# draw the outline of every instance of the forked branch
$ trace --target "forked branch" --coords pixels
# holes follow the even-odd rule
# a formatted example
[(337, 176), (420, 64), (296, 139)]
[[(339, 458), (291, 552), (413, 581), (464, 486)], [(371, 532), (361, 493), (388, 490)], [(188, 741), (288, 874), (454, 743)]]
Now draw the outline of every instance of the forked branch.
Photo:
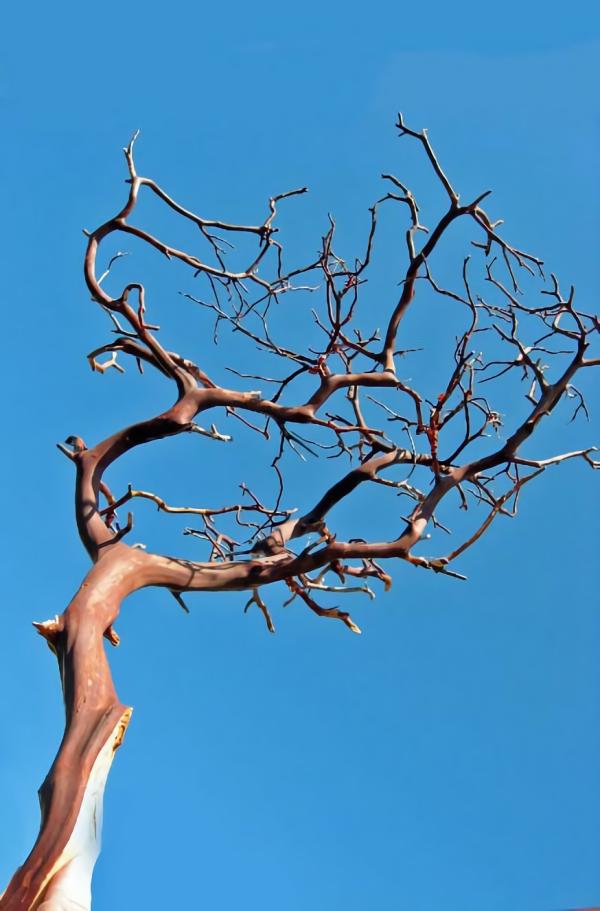
[[(290, 266), (278, 222), (279, 206), (297, 203), (306, 187), (268, 196), (263, 214), (250, 225), (201, 215), (177, 201), (152, 178), (139, 175), (134, 157), (136, 134), (125, 149), (128, 191), (125, 202), (112, 217), (88, 234), (84, 265), (87, 290), (108, 316), (112, 335), (87, 355), (94, 373), (123, 372), (129, 362), (174, 382), (173, 405), (115, 433), (89, 447), (75, 434), (57, 445), (75, 466), (76, 522), (93, 566), (63, 615), (35, 626), (59, 660), (66, 712), (65, 731), (58, 755), (41, 789), (42, 823), (36, 844), (0, 899), (0, 911), (59, 911), (66, 907), (90, 908), (90, 875), (98, 850), (97, 817), (110, 761), (123, 736), (131, 711), (117, 698), (102, 641), (119, 644), (115, 627), (124, 598), (148, 585), (166, 588), (186, 611), (186, 592), (246, 591), (272, 633), (276, 629), (262, 589), (282, 583), (279, 597), (360, 632), (350, 614), (326, 600), (356, 593), (373, 598), (372, 580), (389, 590), (393, 575), (379, 561), (392, 560), (454, 578), (466, 578), (450, 566), (483, 537), (498, 516), (514, 517), (523, 488), (550, 467), (577, 459), (596, 469), (595, 448), (566, 448), (560, 455), (534, 460), (525, 448), (543, 421), (568, 399), (576, 417), (589, 416), (582, 386), (600, 358), (592, 348), (600, 330), (598, 317), (577, 306), (574, 288), (565, 295), (553, 273), (546, 284), (542, 260), (512, 245), (486, 210), (489, 189), (464, 204), (425, 132), (412, 129), (398, 116), (399, 135), (418, 144), (446, 202), (443, 212), (423, 214), (405, 180), (385, 173), (386, 191), (368, 211), (363, 247), (351, 259), (338, 253), (335, 221), (329, 218), (314, 260)], [(269, 506), (246, 486), (224, 506), (172, 506), (159, 495), (130, 486), (116, 497), (104, 479), (112, 464), (135, 447), (183, 433), (194, 433), (200, 446), (235, 441), (220, 429), (220, 417), (230, 417), (256, 433), (261, 445), (275, 444), (269, 459), (275, 482)], [(193, 317), (212, 320), (214, 334), (233, 331), (255, 357), (224, 365), (239, 388), (225, 387), (220, 376), (208, 374), (206, 349), (181, 354), (159, 341), (155, 302), (137, 280), (110, 295), (124, 250), (105, 256), (106, 241), (132, 239), (188, 268), (193, 289), (180, 292)], [(207, 548), (206, 559), (191, 560), (152, 553), (128, 542), (134, 515), (121, 526), (118, 509), (137, 500), (151, 501), (161, 513), (198, 517), (198, 526), (183, 530)], [(381, 335), (363, 296), (376, 256), (381, 206), (396, 208), (404, 229), (398, 297), (379, 306), (384, 310)], [(403, 320), (411, 307), (419, 314), (432, 297), (437, 302), (436, 319), (444, 324), (450, 307), (462, 322), (458, 337), (449, 338), (447, 363), (420, 375), (439, 377), (418, 387), (404, 375), (404, 363), (427, 356), (428, 324), (422, 317), (418, 341), (402, 338)], [(141, 194), (150, 193), (172, 213), (194, 226), (201, 248), (186, 251), (135, 222)], [(435, 559), (414, 553), (428, 536), (449, 532), (440, 510), (485, 508), (485, 517), (462, 543)], [(450, 229), (458, 222), (472, 229), (475, 255), (461, 249), (454, 282), (444, 287), (435, 280), (436, 256), (451, 251)], [(270, 323), (274, 305), (299, 311), (308, 296), (309, 317), (319, 340), (309, 348), (300, 332), (283, 339)], [(297, 510), (285, 504), (287, 458), (307, 460), (323, 456), (323, 472), (305, 474), (306, 501)], [(365, 487), (372, 487), (363, 528), (343, 528), (339, 506)], [(368, 541), (358, 535), (384, 525), (380, 494), (391, 497), (390, 530)], [(503, 413), (502, 403), (524, 397), (525, 418)], [(239, 236), (255, 246), (240, 259), (234, 245)], [(263, 358), (275, 358), (281, 369), (263, 368)], [(396, 507), (408, 498), (411, 509), (403, 518)], [(246, 384), (267, 386), (268, 395)]]

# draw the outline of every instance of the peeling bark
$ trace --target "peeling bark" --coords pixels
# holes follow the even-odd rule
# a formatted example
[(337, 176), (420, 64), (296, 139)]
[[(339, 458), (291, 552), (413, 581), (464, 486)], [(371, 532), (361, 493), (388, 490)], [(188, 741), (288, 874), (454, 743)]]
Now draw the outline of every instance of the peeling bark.
[(114, 753), (122, 741), (132, 710), (117, 699), (103, 644), (103, 636), (111, 630), (123, 596), (137, 587), (133, 580), (139, 563), (137, 552), (125, 548), (107, 556), (93, 567), (62, 617), (34, 625), (57, 657), (62, 684), (66, 715), (65, 731), (57, 756), (39, 792), (42, 819), (38, 838), (32, 852), (14, 876), (0, 901), (2, 911), (37, 908), (43, 900), (49, 908), (68, 908), (67, 899), (88, 908), (83, 899), (90, 892), (93, 867), (99, 850), (103, 791)]
[(54, 867), (47, 885), (43, 888), (40, 896), (41, 904), (33, 903), (41, 911), (90, 911), (92, 898), (91, 885), (94, 866), (99, 855), (101, 846), (103, 799), (107, 779), (115, 753), (121, 743), (131, 715), (131, 709), (126, 709), (101, 750), (92, 767), (72, 833)]

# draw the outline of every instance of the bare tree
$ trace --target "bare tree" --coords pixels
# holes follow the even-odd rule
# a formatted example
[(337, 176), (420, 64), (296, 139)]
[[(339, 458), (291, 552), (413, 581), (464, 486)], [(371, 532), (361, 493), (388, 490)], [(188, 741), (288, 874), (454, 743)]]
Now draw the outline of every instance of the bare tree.
[[(498, 515), (515, 516), (521, 489), (549, 467), (576, 457), (597, 468), (590, 449), (577, 449), (539, 458), (524, 457), (520, 449), (564, 397), (572, 400), (575, 415), (587, 413), (584, 397), (574, 382), (577, 373), (600, 362), (587, 354), (592, 337), (600, 328), (597, 317), (576, 309), (573, 287), (564, 295), (554, 274), (547, 283), (540, 259), (509, 244), (482, 206), (489, 190), (464, 204), (442, 168), (425, 132), (413, 131), (398, 117), (399, 134), (418, 143), (448, 202), (444, 212), (431, 229), (424, 226), (414, 194), (392, 174), (383, 175), (387, 190), (371, 209), (365, 249), (351, 264), (334, 252), (335, 226), (331, 219), (314, 262), (288, 269), (275, 224), (279, 205), (306, 188), (272, 196), (262, 222), (240, 225), (201, 217), (176, 202), (154, 180), (138, 175), (134, 161), (134, 136), (125, 150), (129, 192), (123, 209), (88, 235), (84, 277), (92, 297), (110, 317), (115, 338), (88, 355), (93, 371), (122, 370), (119, 355), (155, 369), (176, 385), (176, 402), (166, 411), (127, 427), (90, 447), (74, 435), (58, 446), (76, 470), (76, 526), (93, 565), (61, 617), (34, 624), (58, 659), (66, 712), (64, 736), (54, 762), (40, 790), (41, 826), (35, 845), (0, 899), (1, 910), (90, 908), (92, 871), (98, 852), (103, 792), (111, 761), (128, 725), (131, 709), (121, 703), (114, 688), (102, 638), (117, 646), (115, 624), (124, 598), (148, 585), (166, 588), (186, 611), (185, 592), (241, 591), (262, 612), (269, 632), (275, 629), (263, 590), (279, 582), (287, 587), (287, 596), (321, 617), (340, 621), (355, 633), (361, 632), (347, 611), (324, 605), (323, 592), (372, 594), (373, 581), (389, 589), (392, 578), (378, 561), (396, 559), (435, 573), (461, 579), (454, 562), (485, 533)], [(181, 433), (194, 433), (225, 444), (232, 440), (213, 423), (200, 427), (198, 415), (216, 409), (278, 443), (273, 461), (275, 487), (269, 506), (243, 484), (238, 502), (218, 507), (169, 505), (159, 494), (130, 487), (114, 495), (104, 478), (111, 465), (131, 448)], [(258, 380), (272, 389), (271, 395), (225, 386), (196, 363), (162, 345), (148, 317), (144, 285), (132, 282), (113, 298), (103, 287), (118, 253), (98, 276), (99, 245), (111, 235), (132, 237), (191, 268), (202, 291), (184, 296), (214, 316), (215, 330), (229, 327), (286, 367), (277, 378), (260, 375), (251, 363), (229, 368), (239, 387)], [(464, 314), (462, 331), (449, 347), (451, 369), (439, 392), (421, 391), (400, 378), (398, 340), (401, 322), (420, 292), (440, 297), (440, 321), (452, 306)], [(399, 204), (406, 211), (406, 266), (383, 335), (357, 326), (360, 296), (371, 263), (381, 207)], [(200, 525), (185, 531), (203, 540), (209, 551), (203, 562), (151, 553), (125, 541), (134, 524), (131, 511), (122, 524), (119, 513), (135, 499), (148, 499), (164, 512), (190, 514)], [(332, 509), (364, 483), (381, 485), (412, 502), (409, 514), (394, 540), (366, 541), (329, 524)], [(282, 456), (289, 447), (300, 457), (319, 454), (351, 462), (332, 485), (298, 515), (286, 507)], [(183, 219), (195, 225), (207, 247), (207, 260), (173, 247), (132, 223), (141, 191), (148, 191)], [(304, 351), (274, 338), (268, 319), (270, 308), (283, 298), (303, 299), (309, 294), (318, 303), (313, 313), (322, 345)], [(442, 527), (436, 511), (445, 497), (459, 510), (476, 505), (486, 513), (462, 542), (443, 555), (427, 557), (413, 553), (429, 526)], [(459, 289), (441, 287), (432, 274), (432, 256), (457, 220), (472, 226), (478, 264), (464, 257)], [(524, 384), (526, 410), (521, 421), (509, 416), (504, 437), (497, 433), (504, 420), (491, 395), (514, 377)], [(231, 270), (228, 263), (234, 237), (254, 240), (257, 248), (244, 269)], [(487, 296), (473, 290), (475, 268)], [(294, 392), (312, 383), (308, 398)]]

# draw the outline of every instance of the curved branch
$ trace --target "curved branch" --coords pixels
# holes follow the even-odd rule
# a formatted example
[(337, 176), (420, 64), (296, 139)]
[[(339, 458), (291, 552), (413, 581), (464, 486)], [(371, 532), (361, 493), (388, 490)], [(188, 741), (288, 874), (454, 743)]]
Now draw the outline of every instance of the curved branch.
[[(58, 911), (65, 901), (89, 908), (89, 882), (98, 847), (96, 824), (105, 777), (132, 711), (117, 699), (102, 641), (119, 644), (114, 627), (123, 599), (140, 587), (166, 587), (184, 608), (181, 592), (249, 590), (272, 632), (272, 617), (257, 590), (280, 581), (315, 614), (339, 620), (356, 633), (360, 630), (345, 611), (316, 604), (315, 591), (372, 593), (368, 586), (345, 586), (345, 578), (378, 578), (388, 590), (392, 580), (376, 561), (398, 558), (418, 567), (459, 578), (447, 565), (483, 536), (498, 514), (514, 514), (520, 489), (550, 465), (580, 456), (594, 469), (593, 448), (574, 450), (542, 461), (523, 457), (519, 450), (566, 395), (577, 398), (576, 413), (588, 413), (581, 391), (571, 383), (579, 369), (600, 365), (598, 356), (584, 357), (600, 326), (598, 318), (575, 308), (573, 287), (565, 299), (553, 274), (542, 307), (522, 303), (517, 280), (520, 270), (543, 277), (542, 261), (506, 242), (481, 206), (489, 190), (464, 206), (437, 158), (426, 132), (409, 129), (399, 114), (399, 133), (418, 140), (450, 204), (430, 233), (421, 222), (419, 208), (411, 191), (397, 177), (383, 176), (396, 188), (372, 206), (366, 248), (350, 264), (334, 251), (335, 223), (331, 217), (315, 260), (286, 272), (274, 224), (279, 201), (306, 192), (304, 188), (270, 197), (264, 221), (252, 225), (205, 219), (179, 204), (154, 181), (137, 174), (133, 153), (136, 135), (124, 150), (129, 176), (127, 198), (120, 211), (89, 234), (84, 262), (85, 282), (93, 300), (109, 313), (117, 338), (89, 353), (92, 370), (123, 369), (116, 357), (121, 353), (153, 367), (176, 385), (175, 401), (163, 412), (115, 432), (89, 449), (74, 435), (58, 446), (76, 466), (76, 518), (79, 533), (94, 565), (62, 616), (35, 626), (58, 658), (66, 712), (65, 731), (58, 755), (40, 791), (42, 818), (40, 833), (33, 850), (0, 899), (0, 911)], [(145, 287), (139, 282), (127, 284), (115, 298), (103, 286), (120, 251), (98, 277), (95, 268), (103, 240), (124, 233), (189, 266), (208, 286), (211, 302), (185, 294), (265, 353), (293, 362), (291, 372), (275, 383), (274, 395), (224, 388), (195, 363), (162, 345), (146, 315)], [(268, 439), (272, 423), (280, 433), (280, 447), (272, 463), (279, 485), (275, 507), (268, 509), (246, 488), (250, 502), (213, 509), (169, 506), (160, 496), (131, 488), (117, 500), (102, 479), (109, 466), (136, 446), (190, 431), (224, 442), (232, 437), (197, 426), (195, 417), (211, 408), (222, 408)], [(422, 393), (400, 377), (396, 359), (418, 349), (396, 350), (399, 327), (414, 298), (418, 278), (439, 295), (466, 308), (467, 323), (455, 346), (448, 381)], [(377, 330), (364, 332), (355, 325), (360, 293), (374, 252), (378, 206), (385, 201), (409, 207), (409, 226), (405, 234), (408, 257), (399, 298), (391, 310), (382, 342)], [(206, 531), (185, 530), (210, 541), (214, 560), (199, 562), (143, 552), (122, 542), (133, 520), (120, 530), (112, 528), (116, 508), (137, 497), (152, 500), (161, 511), (200, 515)], [(415, 505), (396, 539), (387, 541), (339, 540), (326, 525), (331, 510), (368, 480), (410, 497)], [(512, 292), (492, 273), (493, 259), (485, 265), (485, 281), (499, 300), (488, 302), (472, 293), (464, 258), (461, 294), (435, 284), (428, 262), (456, 220), (466, 216), (483, 235), (483, 243), (474, 242), (487, 257), (495, 247), (512, 283)], [(280, 463), (286, 443), (315, 453), (314, 447), (333, 451), (331, 457), (350, 456), (352, 467), (298, 518), (280, 508), (284, 487)], [(266, 322), (270, 307), (292, 291), (318, 291), (314, 284), (294, 285), (307, 273), (317, 273), (323, 283), (322, 311), (312, 311), (321, 345), (304, 352), (274, 342)], [(435, 509), (454, 490), (461, 510), (474, 501), (490, 508), (486, 518), (468, 540), (445, 557), (433, 559), (412, 555), (429, 522), (441, 529)], [(216, 264), (176, 248), (130, 222), (143, 187), (198, 229)], [(533, 408), (502, 445), (485, 442), (485, 430), (500, 428), (503, 416), (475, 387), (481, 372), (484, 382), (522, 375)], [(244, 268), (232, 269), (225, 264), (230, 243), (215, 233), (255, 235), (258, 247)], [(379, 389), (386, 402), (364, 396), (379, 407), (402, 436), (400, 443), (373, 427), (360, 395), (361, 388)], [(240, 525), (253, 527), (251, 550), (238, 551), (236, 542), (213, 524), (220, 515), (232, 515)], [(333, 433), (332, 446), (306, 439), (286, 425), (309, 425)], [(503, 352), (487, 362), (482, 352), (470, 350), (486, 330)], [(314, 387), (296, 404), (283, 401), (295, 382), (314, 377)], [(346, 413), (323, 412), (326, 405), (343, 390)], [(399, 481), (381, 477), (381, 472), (405, 464), (408, 476)], [(567, 357), (554, 382), (546, 359)], [(291, 544), (311, 532), (319, 538), (296, 553)], [(494, 483), (505, 476), (510, 483), (502, 495), (495, 494)], [(546, 345), (548, 337), (569, 344), (570, 351)], [(427, 484), (409, 482), (414, 471), (426, 473)], [(242, 413), (260, 414), (265, 426), (254, 425)], [(520, 336), (533, 325), (540, 336), (531, 341)], [(410, 404), (410, 417), (398, 411), (397, 399)], [(245, 380), (260, 373), (228, 368)], [(425, 452), (417, 451), (413, 434), (426, 440)], [(439, 454), (449, 435), (450, 459)], [(537, 469), (523, 478), (518, 474), (522, 465)], [(245, 521), (244, 511), (257, 513), (259, 522)], [(326, 584), (327, 573), (333, 573), (342, 585)], [(492, 376), (484, 372), (492, 365), (502, 368)], [(420, 232), (428, 235), (418, 250)], [(453, 435), (460, 418), (464, 429)], [(100, 508), (101, 493), (109, 505)]]

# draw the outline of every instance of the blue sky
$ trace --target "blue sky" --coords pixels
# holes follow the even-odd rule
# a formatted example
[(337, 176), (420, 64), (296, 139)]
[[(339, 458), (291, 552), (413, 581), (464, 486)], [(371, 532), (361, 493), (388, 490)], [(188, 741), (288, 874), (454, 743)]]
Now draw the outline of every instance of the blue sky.
[[(450, 175), (465, 197), (494, 188), (492, 212), (505, 218), (507, 236), (541, 256), (566, 284), (575, 282), (582, 309), (593, 310), (597, 299), (598, 190), (597, 11), (576, 1), (553, 12), (541, 4), (431, 4), (421, 11), (375, 1), (367, 6), (334, 3), (196, 5), (35, 5), (8, 11), (0, 90), (3, 124), (3, 405), (7, 435), (0, 457), (4, 488), (3, 722), (0, 737), (0, 882), (6, 881), (32, 844), (38, 821), (36, 793), (59, 743), (63, 715), (55, 663), (29, 624), (62, 611), (88, 567), (72, 520), (72, 470), (53, 445), (72, 432), (91, 440), (169, 405), (171, 390), (157, 378), (91, 374), (83, 355), (109, 337), (105, 317), (88, 302), (81, 275), (84, 229), (115, 213), (124, 195), (122, 146), (139, 126), (138, 167), (192, 207), (223, 218), (255, 218), (271, 193), (308, 183), (311, 195), (290, 203), (283, 220), (301, 254), (315, 251), (329, 210), (337, 216), (343, 250), (355, 255), (364, 241), (368, 206), (382, 191), (377, 175), (388, 169), (411, 182), (426, 208), (440, 199), (413, 151), (392, 127), (399, 108), (416, 127), (426, 126)], [(118, 627), (123, 645), (110, 655), (120, 697), (136, 711), (111, 775), (106, 801), (104, 847), (95, 876), (96, 909), (167, 908), (424, 911), (551, 911), (600, 903), (599, 620), (596, 591), (597, 499), (590, 470), (573, 463), (547, 473), (528, 491), (516, 522), (501, 521), (460, 563), (470, 582), (461, 584), (398, 565), (390, 595), (351, 604), (362, 638), (270, 597), (278, 635), (269, 637), (256, 611), (243, 616), (244, 595), (190, 598), (189, 618), (162, 592), (142, 592), (125, 605)], [(201, 439), (162, 442), (126, 457), (109, 478), (116, 490), (131, 482), (179, 503), (230, 502), (242, 480), (269, 496), (268, 454), (241, 434), (240, 446), (220, 449)], [(178, 289), (194, 291), (192, 279), (136, 249), (119, 275), (144, 279), (165, 338), (219, 372), (227, 358), (224, 344), (212, 351), (207, 321), (177, 296)], [(201, 555), (179, 532), (184, 524), (139, 505), (135, 534), (155, 550)], [(558, 412), (530, 452), (538, 456), (598, 442), (597, 425), (567, 425), (567, 412)], [(287, 461), (290, 506), (306, 507), (320, 489), (317, 468)], [(394, 286), (402, 260), (391, 220), (381, 247), (377, 289)], [(364, 491), (335, 514), (340, 530), (353, 528), (373, 503), (390, 504), (392, 528), (398, 506)], [(432, 331), (432, 364), (448, 351), (443, 322), (435, 333), (416, 312), (408, 332)], [(149, 204), (143, 218), (176, 239), (181, 227)]]

